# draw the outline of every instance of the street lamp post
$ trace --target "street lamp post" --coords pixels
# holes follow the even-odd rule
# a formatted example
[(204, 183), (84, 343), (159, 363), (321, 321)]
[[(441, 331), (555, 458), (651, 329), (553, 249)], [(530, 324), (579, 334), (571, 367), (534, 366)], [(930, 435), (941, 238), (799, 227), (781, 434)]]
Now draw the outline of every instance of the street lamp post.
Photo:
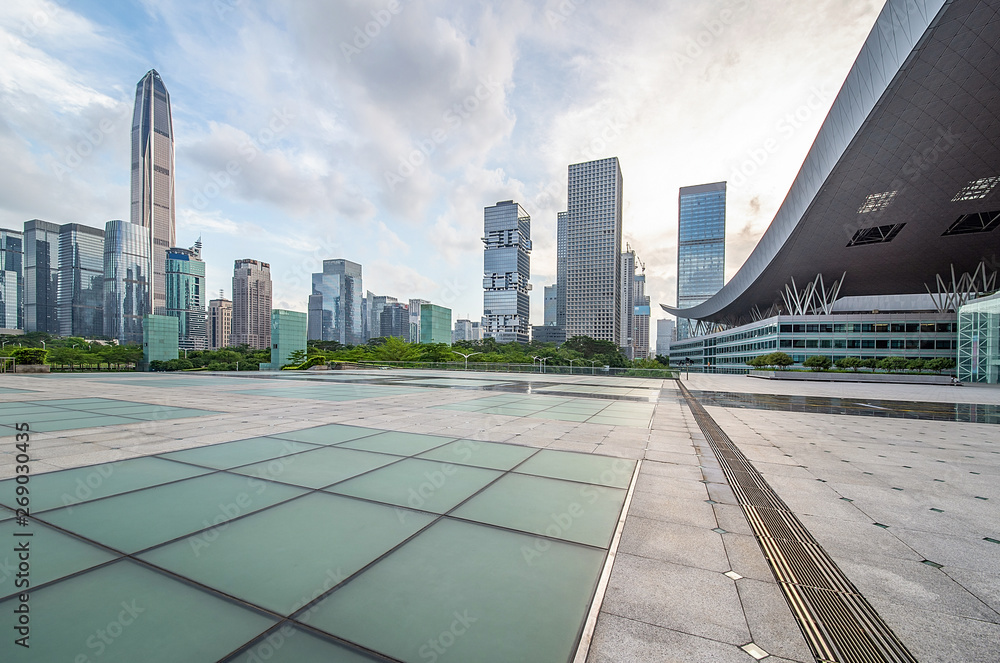
[(479, 352), (475, 352), (467, 354), (452, 350), (451, 352), (459, 355), (463, 357), (465, 361), (465, 366), (464, 370), (468, 370), (468, 361), (469, 357), (483, 353)]
[(588, 360), (590, 364), (591, 362), (592, 368), (592, 375), (597, 373), (596, 372), (596, 368), (595, 367), (596, 363), (599, 363), (599, 360)]
[(573, 374), (573, 363), (576, 361), (580, 361), (582, 360), (578, 358), (576, 359), (572, 359), (568, 360), (570, 364), (571, 369), (570, 373)]

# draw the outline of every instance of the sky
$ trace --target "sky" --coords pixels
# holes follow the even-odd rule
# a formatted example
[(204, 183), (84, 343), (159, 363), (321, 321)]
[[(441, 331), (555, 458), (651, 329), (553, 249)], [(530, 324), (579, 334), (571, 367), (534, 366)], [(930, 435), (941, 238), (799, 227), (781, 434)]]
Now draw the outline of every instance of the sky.
[(531, 323), (542, 324), (543, 287), (555, 281), (556, 215), (566, 207), (567, 165), (617, 155), (623, 172), (623, 235), (645, 265), (654, 321), (676, 297), (677, 197), (680, 186), (728, 181), (726, 280), (739, 269), (775, 215), (885, 0), (815, 0), (807, 4), (735, 0), (505, 0), (501, 2), (442, 0), (114, 0), (20, 0), (0, 5), (0, 227), (20, 229), (28, 218), (98, 227), (129, 214), (130, 124), (136, 84), (150, 68), (159, 71), (171, 96), (176, 154), (177, 244), (186, 248), (202, 237), (208, 292), (231, 294), (233, 260), (250, 257), (270, 263), (275, 307), (306, 311), (311, 272), (319, 272), (324, 259), (345, 258), (362, 264), (364, 289), (401, 299), (421, 298), (452, 308), (455, 319), (482, 315), (483, 208), (513, 198), (532, 215)]

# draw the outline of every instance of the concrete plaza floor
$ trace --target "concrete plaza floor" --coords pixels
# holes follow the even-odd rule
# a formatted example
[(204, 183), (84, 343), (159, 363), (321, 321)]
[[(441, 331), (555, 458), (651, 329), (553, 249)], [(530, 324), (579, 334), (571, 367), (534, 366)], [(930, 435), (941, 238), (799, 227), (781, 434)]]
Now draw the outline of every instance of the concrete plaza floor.
[[(673, 661), (813, 661), (811, 653), (737, 501), (675, 381), (602, 377), (408, 371), (361, 371), (296, 377), (240, 374), (16, 376), (0, 377), (0, 406), (15, 414), (19, 403), (101, 398), (175, 408), (177, 417), (103, 423), (96, 414), (80, 419), (81, 427), (32, 433), (32, 475), (334, 423), (615, 456), (642, 461), (597, 619), (586, 661), (596, 662)], [(1000, 642), (1000, 427), (988, 424), (720, 407), (703, 400), (710, 414), (919, 661), (996, 661)], [(702, 391), (950, 403), (1000, 404), (1000, 390), (991, 388), (782, 382), (741, 377), (692, 374), (683, 384), (694, 393)], [(13, 429), (0, 439), (0, 480), (16, 475)], [(194, 417), (181, 416), (195, 409), (212, 412)]]

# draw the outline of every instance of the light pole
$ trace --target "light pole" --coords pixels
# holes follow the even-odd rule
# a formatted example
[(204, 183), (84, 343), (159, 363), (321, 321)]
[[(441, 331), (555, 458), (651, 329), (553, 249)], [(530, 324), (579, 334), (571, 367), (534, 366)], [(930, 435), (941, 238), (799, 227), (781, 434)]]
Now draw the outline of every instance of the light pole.
[(465, 367), (464, 371), (468, 369), (468, 358), (475, 355), (482, 354), (481, 352), (475, 352), (467, 354), (452, 350), (451, 353), (458, 354), (464, 358), (465, 362)]
[(573, 374), (573, 363), (576, 361), (580, 361), (582, 360), (578, 358), (576, 359), (572, 359), (568, 360), (570, 364), (571, 369), (570, 373)]
[(533, 356), (533, 364), (536, 359), (539, 363), (540, 367), (540, 372), (544, 373), (544, 362), (549, 358), (547, 357), (543, 357)]
[(595, 367), (596, 363), (599, 363), (599, 360), (587, 360), (592, 366), (592, 375), (597, 373)]
[(46, 344), (44, 340), (41, 340), (41, 342), (43, 346), (43, 350), (47, 349), (46, 348)]

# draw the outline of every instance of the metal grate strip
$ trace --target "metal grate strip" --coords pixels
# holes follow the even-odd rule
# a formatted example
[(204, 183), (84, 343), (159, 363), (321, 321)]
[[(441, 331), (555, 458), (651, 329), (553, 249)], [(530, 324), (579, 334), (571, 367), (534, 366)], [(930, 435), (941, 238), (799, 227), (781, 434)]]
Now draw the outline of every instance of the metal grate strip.
[(703, 407), (682, 384), (678, 383), (689, 407), (706, 439), (747, 519), (815, 659), (819, 663), (917, 663), (914, 657), (750, 462)]

